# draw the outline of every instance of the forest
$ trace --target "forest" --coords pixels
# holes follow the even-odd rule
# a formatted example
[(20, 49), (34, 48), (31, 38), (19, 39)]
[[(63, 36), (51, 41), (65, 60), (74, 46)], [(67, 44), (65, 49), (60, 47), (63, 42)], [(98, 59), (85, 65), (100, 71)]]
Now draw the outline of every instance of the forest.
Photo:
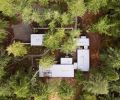
[[(0, 0), (0, 100), (120, 100), (120, 0)], [(42, 55), (36, 62), (44, 67), (48, 67), (56, 62), (60, 55), (67, 55), (74, 56), (77, 47), (75, 38), (81, 35), (86, 35), (90, 40), (90, 72), (84, 72), (77, 70), (74, 78), (41, 78), (36, 75), (36, 71), (38, 70), (38, 66), (32, 66), (30, 56), (32, 54)], [(46, 27), (50, 30), (44, 31), (45, 35), (44, 43), (44, 47), (34, 48), (28, 45), (23, 44), (22, 41), (14, 40), (14, 35), (12, 27), (14, 25), (20, 24), (21, 23), (28, 23), (32, 28), (37, 27)], [(67, 28), (73, 28), (73, 30), (67, 30)], [(37, 33), (39, 30), (32, 30)]]

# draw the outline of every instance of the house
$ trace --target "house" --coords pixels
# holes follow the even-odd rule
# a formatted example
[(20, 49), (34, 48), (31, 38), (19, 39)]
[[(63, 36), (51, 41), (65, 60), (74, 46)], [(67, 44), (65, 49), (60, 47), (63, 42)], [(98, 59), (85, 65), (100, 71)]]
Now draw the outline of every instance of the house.
[(55, 64), (51, 66), (49, 67), (51, 68), (45, 68), (41, 66), (39, 66), (39, 77), (74, 77), (74, 70), (78, 70), (78, 69), (84, 72), (89, 71), (90, 62), (89, 57), (90, 59), (89, 54), (89, 38), (86, 38), (86, 36), (80, 36), (82, 37), (78, 38), (77, 45), (78, 46), (77, 53), (77, 62), (73, 62), (73, 59), (68, 57), (64, 58), (61, 58), (60, 60), (60, 64)]
[[(90, 71), (89, 70), (90, 65), (89, 48), (89, 38), (86, 37), (86, 36), (82, 36), (79, 38), (77, 38), (77, 51), (76, 49), (77, 57), (77, 62), (73, 62), (73, 58), (68, 57), (62, 58), (60, 60), (60, 64), (55, 64), (51, 66), (49, 67), (51, 68), (45, 68), (41, 66), (39, 66), (39, 77), (74, 77), (74, 71), (76, 70), (80, 70), (84, 72)], [(22, 32), (24, 30), (31, 28), (30, 27), (23, 24), (24, 25), (20, 25), (12, 27), (14, 28), (15, 37), (14, 35), (14, 37), (15, 39), (22, 40), (25, 42), (30, 42), (28, 43), (32, 45), (30, 46), (43, 46), (43, 44), (44, 34), (32, 34), (32, 32), (27, 32), (29, 31)], [(20, 29), (19, 30), (18, 32), (17, 27), (19, 27)], [(23, 33), (23, 37), (21, 37), (22, 35)], [(21, 28), (20, 28), (20, 26), (21, 26)], [(22, 30), (21, 32), (20, 30), (21, 30)], [(19, 36), (20, 34), (20, 38)]]

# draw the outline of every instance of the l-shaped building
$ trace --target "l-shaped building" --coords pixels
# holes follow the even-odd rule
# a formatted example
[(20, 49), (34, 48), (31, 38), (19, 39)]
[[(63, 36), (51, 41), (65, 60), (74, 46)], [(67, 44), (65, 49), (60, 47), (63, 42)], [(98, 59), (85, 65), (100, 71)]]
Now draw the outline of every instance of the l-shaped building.
[[(61, 58), (60, 60), (60, 64), (55, 64), (49, 67), (50, 68), (45, 68), (41, 66), (39, 66), (39, 77), (74, 77), (74, 71), (78, 69), (85, 72), (89, 71), (90, 63), (89, 49), (90, 41), (89, 43), (89, 38), (86, 37), (86, 36), (82, 36), (79, 38), (77, 38), (77, 48), (78, 46), (77, 51), (77, 62), (73, 62), (73, 58), (65, 57), (66, 58)], [(31, 34), (31, 46), (42, 46), (43, 44), (44, 34)]]
[[(78, 69), (84, 72), (85, 72), (89, 71), (90, 63), (89, 44), (90, 46), (89, 38), (86, 37), (86, 36), (82, 36), (79, 38), (77, 38), (77, 51), (76, 49), (77, 57), (77, 62), (73, 62), (73, 58), (69, 57), (61, 58), (60, 60), (60, 64), (55, 64), (51, 66), (49, 67), (51, 68), (45, 68), (41, 66), (39, 66), (39, 77), (74, 77), (74, 71)], [(30, 25), (24, 24), (19, 24), (21, 25), (17, 25), (13, 26), (14, 35), (14, 39), (16, 40), (20, 40), (24, 42), (26, 42), (32, 46), (43, 46), (43, 44), (44, 34), (31, 34), (33, 33), (30, 27), (28, 26)]]

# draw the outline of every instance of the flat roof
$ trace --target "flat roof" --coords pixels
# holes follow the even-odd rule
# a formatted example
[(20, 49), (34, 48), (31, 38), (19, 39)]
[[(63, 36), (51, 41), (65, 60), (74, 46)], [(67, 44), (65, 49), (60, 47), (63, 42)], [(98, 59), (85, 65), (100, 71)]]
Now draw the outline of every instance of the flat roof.
[(77, 39), (77, 46), (89, 46), (90, 45), (89, 40), (90, 39), (85, 36), (81, 36), (81, 37)]
[(89, 65), (90, 67), (89, 63), (90, 65), (89, 61), (90, 63), (89, 58), (89, 49), (85, 50), (87, 49), (78, 49), (77, 52), (77, 63), (78, 69), (80, 69), (82, 71), (89, 71)]
[(31, 34), (31, 46), (42, 46), (43, 44), (43, 38), (44, 34)]
[(30, 25), (26, 23), (19, 23), (21, 24), (13, 25), (12, 26), (14, 35), (14, 39), (17, 40), (19, 40), (23, 42), (30, 43), (30, 36), (33, 32), (32, 33), (32, 29)]
[(51, 74), (48, 74), (49, 77), (74, 77), (74, 65), (66, 65), (56, 64), (54, 65), (50, 68), (45, 69), (41, 67), (39, 67), (39, 77), (45, 77), (44, 74), (45, 72), (46, 74), (46, 71)]
[(61, 58), (61, 64), (66, 64), (64, 65), (68, 64), (72, 64), (73, 58)]

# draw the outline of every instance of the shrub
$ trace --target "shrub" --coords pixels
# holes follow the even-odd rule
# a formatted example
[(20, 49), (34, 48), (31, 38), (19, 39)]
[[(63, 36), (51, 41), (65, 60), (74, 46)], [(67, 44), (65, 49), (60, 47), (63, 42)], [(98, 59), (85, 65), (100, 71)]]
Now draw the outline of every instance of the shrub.
[(81, 32), (81, 30), (73, 30), (69, 32), (69, 34), (72, 39), (77, 38), (80, 36)]
[(111, 67), (106, 65), (107, 66), (102, 67), (102, 68), (101, 72), (105, 79), (106, 78), (109, 82), (113, 81), (117, 81), (119, 78), (119, 74), (115, 71), (116, 70)]
[(98, 23), (94, 24), (90, 29), (90, 31), (95, 32), (97, 32), (101, 34), (105, 34), (109, 36), (115, 36), (113, 35), (115, 34), (110, 32), (110, 27), (111, 29), (114, 25), (115, 24), (110, 24), (108, 18), (106, 17), (103, 18), (98, 21)]
[(116, 48), (112, 49), (114, 48), (111, 48), (108, 50), (109, 54), (108, 65), (114, 68), (119, 70), (120, 68), (120, 49)]
[(0, 81), (2, 77), (5, 73), (5, 70), (4, 69), (8, 64), (11, 59), (9, 56), (8, 57), (2, 49), (0, 52), (1, 52), (0, 57)]
[(73, 22), (72, 23), (72, 19), (70, 15), (71, 14), (63, 13), (61, 16), (61, 24), (62, 26), (72, 24)]
[(7, 28), (8, 27), (8, 23), (5, 21), (0, 19), (0, 43), (2, 43), (5, 39), (7, 35), (6, 27)]
[(100, 8), (105, 7), (107, 4), (108, 0), (89, 0), (89, 3), (88, 1), (87, 6), (88, 10), (96, 14), (97, 13), (99, 12)]
[(95, 95), (85, 94), (83, 96), (84, 100), (97, 100), (96, 96)]
[(3, 42), (5, 39), (7, 35), (7, 33), (4, 29), (0, 29), (0, 43), (4, 43)]
[(69, 85), (63, 81), (61, 81), (61, 83), (59, 87), (58, 88), (58, 94), (61, 98), (63, 100), (71, 100), (71, 99), (74, 95), (74, 91), (73, 87)]
[(8, 53), (9, 55), (12, 54), (16, 57), (21, 57), (25, 55), (26, 53), (27, 55), (27, 49), (24, 44), (23, 44), (19, 42), (15, 42), (7, 48)]
[(80, 85), (84, 83), (85, 79), (84, 75), (83, 74), (80, 70), (77, 70), (76, 74), (75, 72), (75, 77), (77, 80), (79, 84)]
[(101, 94), (107, 94), (108, 92), (108, 81), (105, 79), (104, 79), (102, 75), (97, 73), (98, 74), (91, 74), (90, 77), (89, 81), (86, 81), (84, 86), (84, 90), (86, 90), (88, 92), (96, 95)]
[(41, 67), (48, 68), (52, 66), (55, 62), (55, 60), (54, 56), (48, 55), (43, 56), (39, 61), (39, 64)]
[(49, 34), (51, 33), (46, 34), (44, 40), (44, 46), (53, 50), (59, 49), (61, 43), (65, 35), (64, 30), (62, 29), (58, 29), (60, 30), (56, 30), (58, 31), (54, 33)]
[(76, 40), (74, 40), (70, 38), (61, 46), (61, 52), (68, 54), (69, 54), (76, 51), (77, 45), (76, 44)]
[(75, 0), (69, 3), (68, 4), (68, 8), (73, 17), (79, 16), (82, 17), (86, 11), (86, 9), (85, 5), (84, 0)]
[(33, 86), (30, 87), (30, 91), (31, 95), (32, 96), (36, 99), (34, 100), (48, 100), (49, 91), (48, 88), (47, 84), (43, 83), (41, 82), (42, 81), (38, 82)]

